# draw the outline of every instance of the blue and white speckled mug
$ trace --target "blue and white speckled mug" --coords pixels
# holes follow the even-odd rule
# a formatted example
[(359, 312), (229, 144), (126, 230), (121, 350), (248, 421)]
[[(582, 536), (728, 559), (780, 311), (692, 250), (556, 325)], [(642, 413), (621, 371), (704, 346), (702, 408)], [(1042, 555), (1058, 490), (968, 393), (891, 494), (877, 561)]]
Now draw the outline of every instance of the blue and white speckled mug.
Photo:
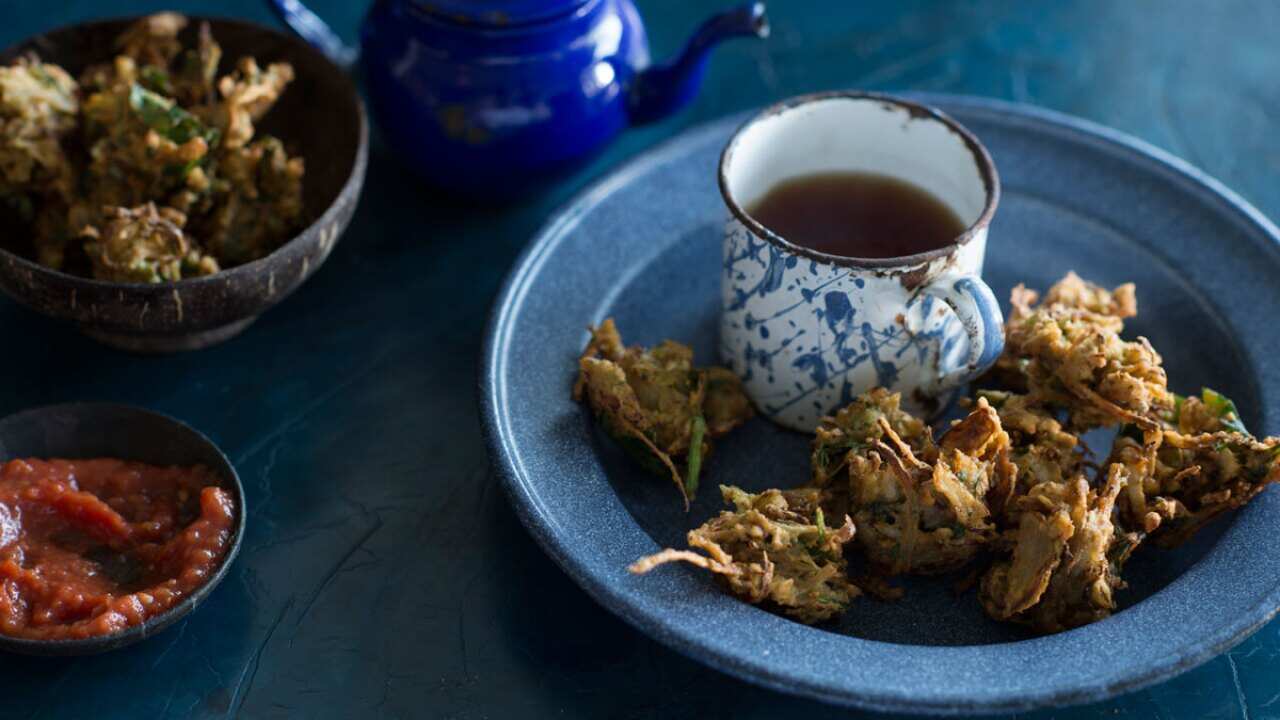
[[(902, 392), (907, 406), (927, 414), (946, 406), (956, 390), (992, 366), (1003, 348), (1002, 315), (994, 295), (981, 278), (988, 228), (1000, 196), (999, 176), (987, 151), (970, 132), (939, 111), (900, 99), (867, 93), (840, 92), (802, 96), (769, 108), (737, 130), (722, 154), (719, 173), (720, 190), (730, 213), (723, 241), (721, 352), (723, 361), (743, 378), (747, 392), (765, 415), (784, 426), (811, 432), (820, 418), (876, 385)], [(892, 176), (927, 190), (953, 210), (968, 228), (948, 246), (914, 255), (889, 259), (833, 256), (793, 244), (764, 227), (744, 210), (780, 182), (801, 176), (834, 171), (872, 172)]]

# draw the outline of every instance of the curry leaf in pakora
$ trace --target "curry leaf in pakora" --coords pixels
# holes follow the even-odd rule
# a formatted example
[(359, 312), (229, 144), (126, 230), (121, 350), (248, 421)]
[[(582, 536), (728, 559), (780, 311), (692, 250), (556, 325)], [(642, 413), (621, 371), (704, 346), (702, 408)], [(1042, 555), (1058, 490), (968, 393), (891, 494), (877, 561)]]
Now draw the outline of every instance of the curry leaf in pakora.
[(782, 491), (773, 488), (754, 495), (735, 487), (721, 486), (723, 499), (735, 507), (688, 533), (688, 544), (706, 555), (688, 550), (668, 549), (633, 563), (629, 570), (640, 575), (668, 562), (686, 562), (712, 572), (733, 595), (753, 604), (763, 604), (805, 623), (819, 623), (840, 614), (861, 591), (847, 579), (843, 549), (855, 533), (853, 521), (846, 517), (840, 527), (828, 528), (820, 506), (818, 489)]
[(1203, 388), (1199, 401), (1193, 398), (1178, 404), (1176, 424), (1179, 431), (1184, 433), (1197, 432), (1213, 432), (1224, 431), (1251, 435), (1243, 423), (1234, 402), (1221, 394), (1209, 388)]
[(218, 129), (207, 127), (193, 115), (180, 107), (173, 101), (136, 83), (129, 85), (128, 103), (146, 126), (168, 140), (180, 145), (198, 137), (205, 141), (206, 148), (214, 143), (218, 136)]
[(579, 374), (572, 393), (575, 399), (589, 404), (605, 432), (650, 472), (670, 477), (681, 493), (686, 508), (698, 485), (698, 476), (714, 440), (746, 421), (754, 413), (737, 377), (723, 368), (695, 368), (690, 347), (668, 340), (651, 349), (624, 346), (613, 319), (607, 319), (591, 332), (591, 338), (579, 361)]

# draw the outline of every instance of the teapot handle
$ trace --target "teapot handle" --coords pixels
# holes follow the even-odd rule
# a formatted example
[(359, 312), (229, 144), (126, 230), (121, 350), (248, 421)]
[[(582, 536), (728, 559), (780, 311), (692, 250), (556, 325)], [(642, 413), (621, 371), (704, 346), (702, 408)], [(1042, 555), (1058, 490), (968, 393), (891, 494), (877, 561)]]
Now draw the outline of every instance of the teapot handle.
[(341, 68), (348, 70), (354, 65), (358, 57), (358, 50), (345, 44), (331, 28), (318, 16), (298, 0), (266, 0), (267, 5), (291, 30)]

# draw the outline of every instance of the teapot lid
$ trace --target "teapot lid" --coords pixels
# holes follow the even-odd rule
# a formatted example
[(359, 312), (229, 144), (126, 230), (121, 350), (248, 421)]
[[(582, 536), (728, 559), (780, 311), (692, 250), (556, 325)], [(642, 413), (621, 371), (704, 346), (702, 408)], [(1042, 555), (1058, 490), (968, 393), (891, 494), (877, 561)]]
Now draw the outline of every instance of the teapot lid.
[(418, 0), (414, 3), (424, 11), (441, 16), (454, 22), (492, 27), (514, 26), (532, 23), (569, 13), (591, 0)]

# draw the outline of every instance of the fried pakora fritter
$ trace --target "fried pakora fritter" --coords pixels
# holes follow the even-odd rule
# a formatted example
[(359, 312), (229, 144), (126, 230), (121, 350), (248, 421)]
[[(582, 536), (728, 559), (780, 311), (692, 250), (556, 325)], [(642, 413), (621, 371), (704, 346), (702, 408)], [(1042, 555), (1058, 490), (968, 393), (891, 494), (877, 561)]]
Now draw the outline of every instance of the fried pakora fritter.
[(148, 65), (156, 67), (166, 67), (182, 50), (178, 35), (188, 24), (186, 16), (173, 12), (161, 12), (141, 19), (125, 30), (116, 40), (115, 44), (121, 55), (127, 56), (141, 65)]
[(285, 88), (295, 78), (292, 66), (286, 63), (272, 63), (265, 69), (260, 68), (253, 57), (240, 58), (234, 72), (219, 79), (217, 86), (222, 101), (202, 108), (204, 115), (223, 132), (225, 149), (243, 148), (254, 136), (254, 122), (260, 119), (275, 103)]
[(890, 392), (883, 388), (874, 388), (832, 415), (821, 419), (812, 444), (811, 465), (811, 485), (824, 489), (835, 482), (843, 482), (847, 477), (851, 451), (865, 450), (870, 442), (884, 438), (882, 418), (902, 443), (906, 443), (916, 456), (929, 457), (937, 452), (930, 427), (921, 420), (902, 410), (900, 394)]
[(985, 610), (994, 618), (1030, 625), (1040, 632), (1052, 633), (1094, 622), (1110, 615), (1115, 609), (1114, 591), (1124, 586), (1119, 571), (1137, 544), (1135, 536), (1119, 536), (1112, 520), (1115, 501), (1125, 482), (1124, 469), (1114, 465), (1103, 488), (1094, 491), (1083, 474), (1062, 482), (1050, 481), (1037, 484), (1014, 502), (1019, 524), (1005, 541), (1013, 547), (1010, 558), (996, 562), (981, 579), (980, 598)]
[(734, 487), (721, 486), (723, 499), (735, 507), (688, 533), (688, 544), (706, 555), (687, 550), (668, 549), (633, 563), (629, 570), (640, 575), (668, 562), (686, 562), (713, 572), (731, 594), (753, 604), (764, 604), (804, 623), (819, 623), (842, 613), (861, 591), (847, 579), (843, 548), (855, 535), (854, 524), (847, 516), (838, 528), (827, 528), (816, 488), (784, 491), (772, 489), (753, 495)]
[[(303, 215), (302, 188), (303, 160), (289, 156), (280, 140), (269, 136), (254, 138), (254, 125), (273, 105), (295, 75), (288, 63), (272, 63), (262, 70), (253, 57), (240, 58), (231, 73), (217, 77), (222, 51), (203, 22), (194, 48), (184, 48), (178, 36), (189, 22), (177, 13), (162, 13), (138, 20), (115, 41), (119, 55), (83, 70), (78, 86), (63, 69), (28, 58), (0, 70), (0, 199), (9, 199), (31, 226), (36, 259), (55, 269), (102, 278), (150, 282), (173, 281), (248, 262), (270, 253), (299, 228)], [(125, 218), (156, 224), (156, 218), (167, 218), (163, 232), (121, 232)], [(173, 261), (171, 252), (183, 248), (200, 259)], [(180, 242), (171, 238), (173, 225), (183, 237)], [(131, 263), (145, 257), (146, 271)], [(125, 248), (134, 240), (144, 246)]]
[[(1028, 624), (1043, 632), (1056, 632), (1100, 619), (1114, 611), (1113, 592), (1124, 586), (1120, 571), (1133, 550), (1150, 543), (1168, 547), (1183, 542), (1213, 517), (1247, 503), (1270, 482), (1279, 479), (1280, 440), (1257, 440), (1247, 433), (1232, 401), (1208, 389), (1198, 398), (1182, 398), (1169, 391), (1158, 355), (1144, 339), (1132, 344), (1119, 338), (1124, 319), (1136, 313), (1136, 299), (1131, 284), (1109, 291), (1069, 275), (1051, 289), (1039, 306), (1033, 293), (1020, 287), (1014, 291), (1003, 371), (994, 377), (1024, 393), (981, 391), (998, 409), (1010, 437), (1018, 476), (1003, 512), (995, 499), (990, 505), (1007, 531), (995, 545), (1008, 553), (983, 576), (981, 596), (991, 617)], [(1110, 456), (1097, 471), (1099, 479), (1091, 483), (1089, 453), (1071, 431), (1098, 427), (1121, 427)]]
[(1067, 410), (1069, 429), (1080, 431), (1126, 423), (1150, 426), (1173, 406), (1160, 356), (1143, 337), (1131, 342), (1120, 338), (1124, 318), (1136, 314), (1136, 301), (1132, 284), (1109, 290), (1087, 283), (1072, 273), (1050, 289), (1043, 301), (1037, 304), (1038, 294), (1020, 285), (1014, 289), (1011, 300), (1012, 309), (1006, 324), (1006, 347), (995, 376), (1018, 391), (1027, 393), (1035, 402)]
[(983, 399), (969, 416), (953, 425), (935, 444), (928, 426), (900, 409), (900, 395), (876, 388), (833, 416), (824, 419), (817, 430), (812, 455), (812, 484), (824, 492), (824, 503), (830, 512), (848, 512), (858, 526), (858, 547), (882, 574), (931, 574), (952, 570), (968, 562), (995, 535), (985, 500), (992, 487), (1013, 482), (1013, 466), (1008, 457), (1009, 440), (995, 411)]
[(183, 214), (171, 208), (157, 209), (154, 204), (149, 203), (134, 209), (115, 208), (100, 230), (94, 226), (84, 229), (88, 239), (84, 248), (93, 266), (93, 276), (98, 279), (122, 282), (150, 283), (218, 272), (218, 265), (214, 259), (203, 255), (191, 245), (181, 229), (187, 220)]
[(1181, 398), (1175, 414), (1162, 427), (1144, 432), (1129, 427), (1116, 440), (1108, 463), (1124, 467), (1130, 478), (1120, 505), (1120, 515), (1125, 525), (1150, 536), (1152, 541), (1165, 548), (1180, 545), (1216, 516), (1244, 505), (1271, 483), (1280, 481), (1280, 438), (1257, 439), (1244, 428), (1233, 402), (1214, 391), (1205, 388), (1200, 398)]
[(574, 400), (586, 401), (607, 433), (644, 467), (659, 475), (669, 476), (680, 491), (686, 507), (697, 490), (701, 464), (711, 451), (713, 439), (722, 436), (751, 417), (754, 412), (736, 375), (721, 368), (698, 368), (693, 365), (693, 353), (690, 347), (668, 340), (653, 348), (625, 347), (613, 319), (607, 319), (591, 331), (591, 339), (579, 360), (579, 375), (573, 391)]
[(301, 216), (303, 209), (301, 181), (305, 169), (302, 158), (288, 157), (282, 142), (272, 136), (265, 136), (239, 148), (227, 148), (222, 151), (219, 168), (226, 188), (216, 194), (212, 207), (202, 218), (200, 233), (209, 252), (225, 262), (239, 264), (261, 257), (279, 237), (287, 236), (293, 226), (293, 220)]
[(1084, 280), (1073, 271), (1069, 272), (1046, 292), (1042, 306), (1065, 306), (1084, 310), (1098, 316), (1106, 317), (1121, 321), (1137, 315), (1136, 288), (1133, 283), (1125, 283), (1111, 290)]
[(171, 100), (129, 79), (90, 95), (85, 101), (83, 109), (83, 135), (88, 144), (90, 160), (87, 170), (87, 200), (98, 206), (130, 206), (158, 200), (172, 207), (175, 193), (188, 188), (197, 193), (208, 190), (210, 181), (206, 168), (212, 146), (217, 142), (218, 133)]
[(1065, 430), (1052, 409), (1036, 402), (1029, 396), (1000, 391), (980, 391), (978, 396), (985, 399), (997, 410), (1001, 424), (1010, 437), (1010, 457), (1015, 466), (1014, 481), (1007, 486), (994, 488), (988, 497), (989, 508), (995, 517), (1004, 518), (1010, 501), (1015, 497), (1025, 496), (1033, 486), (1048, 482), (1062, 483), (1085, 473), (1088, 456), (1078, 436)]
[(48, 194), (64, 199), (70, 196), (75, 175), (62, 145), (63, 138), (75, 130), (79, 103), (77, 83), (66, 72), (56, 65), (42, 63), (31, 57), (26, 57), (7, 67), (0, 67), (0, 197), (16, 201), (21, 198), (29, 205), (31, 194)]

